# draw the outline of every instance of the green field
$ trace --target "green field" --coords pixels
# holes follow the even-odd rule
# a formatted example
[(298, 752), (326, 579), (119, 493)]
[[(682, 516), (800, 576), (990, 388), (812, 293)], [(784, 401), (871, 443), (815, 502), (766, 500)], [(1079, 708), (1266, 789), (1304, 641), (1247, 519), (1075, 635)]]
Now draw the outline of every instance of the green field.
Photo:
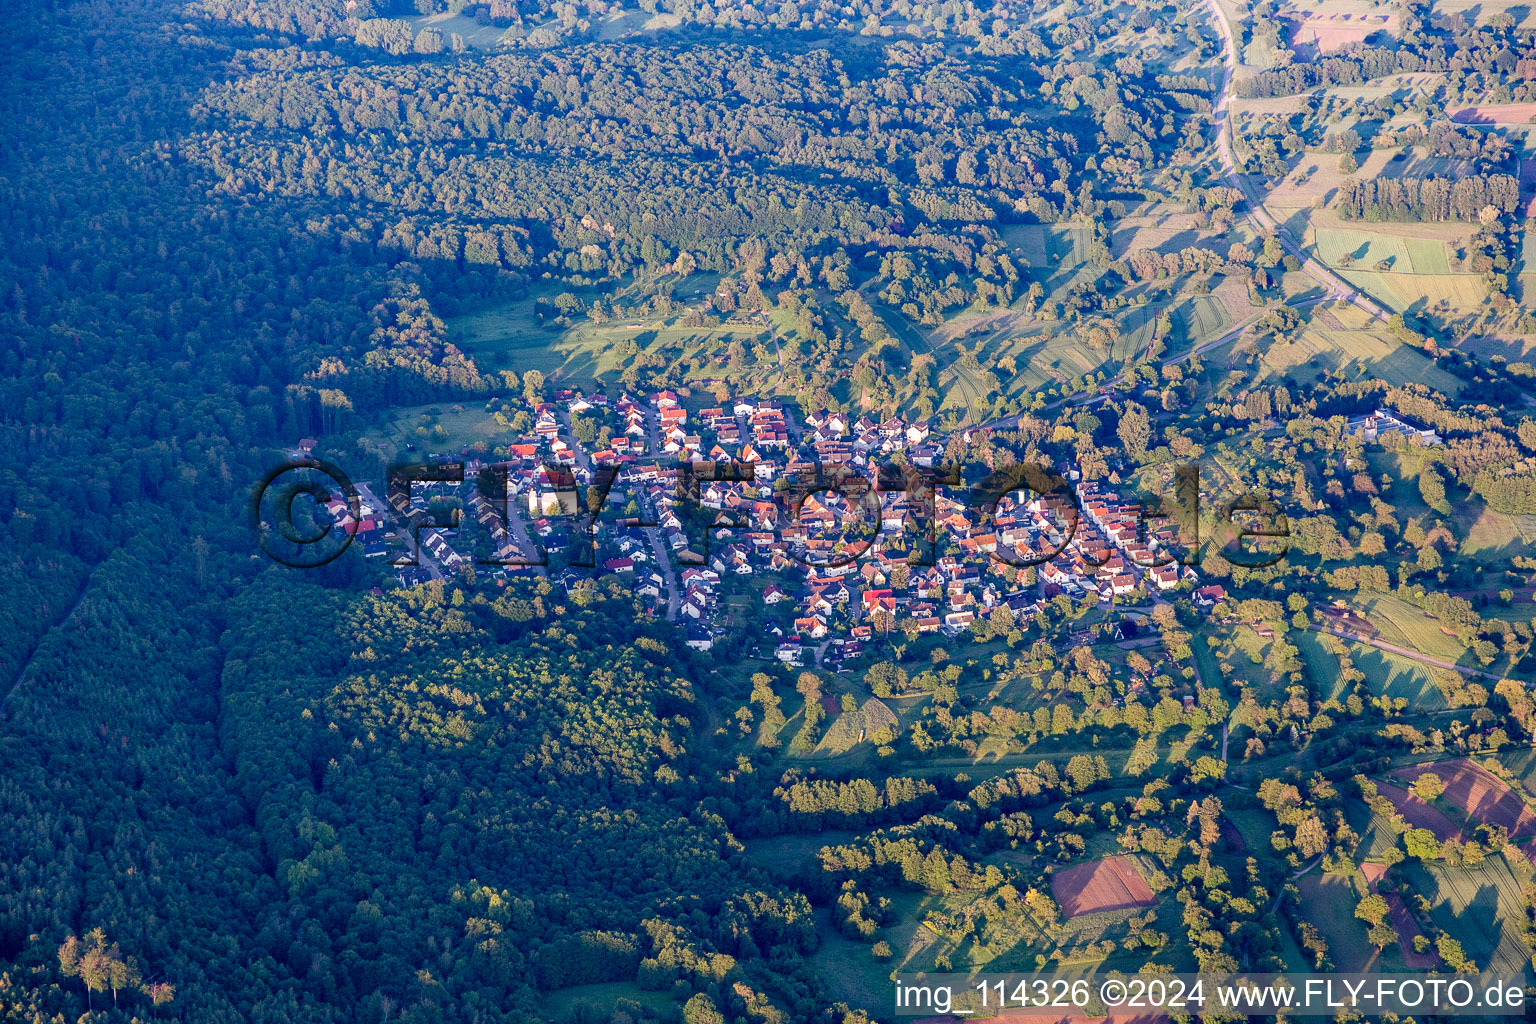
[(1525, 915), (1520, 878), (1503, 855), (1496, 855), (1475, 866), (1410, 861), (1403, 864), (1414, 891), (1430, 899), (1432, 921), (1461, 941), (1466, 954), (1481, 970), (1517, 973), (1529, 967), (1529, 958), (1520, 942), (1519, 929)]
[(1194, 295), (1176, 304), (1173, 310), (1173, 315), (1176, 325), (1182, 329), (1186, 341), (1191, 345), (1215, 339), (1232, 328), (1232, 319), (1225, 305), (1218, 299), (1209, 295)]
[(1486, 559), (1518, 555), (1529, 555), (1536, 544), (1536, 515), (1513, 515), (1501, 513), (1488, 508), (1481, 501), (1474, 500), (1461, 503), (1454, 516), (1463, 539), (1461, 553), (1466, 556)]
[(1421, 712), (1439, 710), (1446, 707), (1444, 698), (1433, 679), (1433, 669), (1409, 658), (1367, 645), (1348, 644), (1354, 665), (1366, 675), (1366, 684), (1372, 694), (1406, 698), (1410, 709)]
[(1444, 241), (1431, 238), (1412, 238), (1351, 227), (1347, 229), (1316, 228), (1316, 248), (1323, 261), (1333, 267), (1343, 267), (1342, 256), (1353, 256), (1352, 267), (1371, 270), (1381, 260), (1389, 261), (1392, 273), (1447, 275), (1451, 273)]
[[(552, 381), (581, 382), (615, 379), (642, 355), (659, 358), (668, 363), (700, 362), (699, 376), (729, 379), (753, 376), (767, 380), (779, 373), (769, 332), (757, 317), (725, 321), (715, 328), (684, 327), (681, 316), (622, 318), (598, 325), (579, 312), (570, 327), (539, 323), (534, 299), (528, 298), (452, 318), (448, 321), (449, 339), (473, 357), (482, 370), (510, 369), (520, 374), (535, 368)], [(719, 361), (733, 341), (742, 343), (747, 353), (744, 364), (737, 368)], [(762, 343), (771, 359), (767, 364), (753, 357), (753, 344)], [(793, 342), (788, 325), (775, 321), (786, 344)], [(609, 296), (596, 294), (587, 297), (608, 301)]]
[(1410, 647), (1434, 658), (1455, 663), (1465, 654), (1466, 650), (1459, 640), (1441, 632), (1442, 624), (1437, 620), (1428, 617), (1422, 610), (1410, 603), (1394, 596), (1380, 595), (1352, 603), (1353, 609), (1380, 631), (1382, 640), (1397, 646)]
[[(1259, 344), (1261, 376), (1272, 379), (1284, 377), (1308, 384), (1323, 372), (1343, 373), (1352, 379), (1378, 379), (1397, 386), (1421, 382), (1448, 395), (1459, 394), (1462, 381), (1436, 365), (1417, 349), (1388, 339), (1373, 331), (1340, 329), (1311, 326), (1294, 343), (1284, 344), (1269, 341)], [(1244, 351), (1244, 343), (1238, 342), (1229, 351)]]
[(1497, 757), (1512, 774), (1518, 785), (1528, 797), (1536, 797), (1536, 749), (1526, 748), (1502, 752)]
[(1002, 233), (1011, 253), (1015, 254), (1030, 268), (1063, 270), (1087, 262), (1091, 236), (1090, 229), (1085, 226), (1070, 224), (1025, 224), (1008, 226)]
[(1469, 274), (1414, 274), (1398, 272), (1381, 273), (1371, 269), (1342, 269), (1337, 272), (1351, 284), (1384, 303), (1395, 312), (1418, 306), (1435, 306), (1443, 302), (1456, 310), (1481, 309), (1487, 298), (1487, 288), (1478, 275)]
[(1339, 676), (1339, 659), (1324, 648), (1318, 635), (1309, 631), (1294, 631), (1288, 636), (1298, 650), (1302, 660), (1307, 667), (1307, 676), (1318, 688), (1323, 697), (1343, 698), (1345, 694)]
[(420, 16), (407, 19), (415, 33), (427, 27), (436, 27), (446, 40), (453, 34), (459, 34), (472, 49), (491, 50), (498, 47), (506, 28), (490, 25), (482, 25), (473, 18), (461, 14), (440, 13)]
[(378, 426), (364, 435), (388, 456), (399, 456), (406, 452), (457, 451), (481, 441), (492, 446), (511, 443), (515, 437), (508, 428), (502, 427), (480, 402), (467, 401), (395, 408), (389, 411)]
[(1388, 850), (1397, 845), (1397, 838), (1387, 821), (1372, 811), (1362, 800), (1350, 799), (1345, 801), (1346, 816), (1350, 825), (1361, 837), (1361, 842), (1357, 850), (1357, 856), (1361, 861), (1379, 859)]
[(1377, 957), (1377, 951), (1367, 938), (1367, 927), (1364, 921), (1354, 916), (1354, 910), (1365, 891), (1364, 877), (1357, 871), (1348, 876), (1335, 873), (1324, 874), (1315, 869), (1296, 881), (1302, 900), (1301, 909), (1305, 917), (1314, 923), (1323, 934), (1329, 946), (1329, 954), (1338, 972), (1366, 971)]

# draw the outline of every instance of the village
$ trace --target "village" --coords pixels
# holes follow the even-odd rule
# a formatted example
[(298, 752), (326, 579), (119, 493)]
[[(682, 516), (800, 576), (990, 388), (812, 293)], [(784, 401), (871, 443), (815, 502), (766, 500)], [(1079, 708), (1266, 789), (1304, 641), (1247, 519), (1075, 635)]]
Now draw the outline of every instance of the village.
[[(775, 658), (792, 665), (838, 663), (858, 657), (878, 633), (958, 635), (1003, 607), (1012, 622), (1033, 618), (1053, 599), (1095, 606), (1155, 601), (1168, 591), (1185, 591), (1204, 608), (1226, 598), (1221, 586), (1201, 587), (1195, 570), (1172, 557), (1176, 526), (1143, 516), (1142, 506), (1061, 466), (1078, 498), (1014, 490), (987, 516), (937, 486), (928, 495), (881, 489), (862, 502), (802, 486), (800, 502), (785, 501), (785, 481), (816, 478), (818, 467), (869, 481), (896, 454), (918, 467), (940, 464), (945, 447), (928, 423), (812, 412), (801, 418), (783, 402), (742, 397), (690, 412), (677, 392), (661, 391), (642, 398), (563, 390), (533, 406), (533, 430), (501, 450), (498, 462), (465, 459), (462, 482), (417, 482), (390, 506), (364, 484), (356, 515), (338, 496), (328, 508), (370, 559), (387, 559), (398, 585), (408, 587), (467, 574), (502, 585), (512, 574), (542, 574), (569, 588), (597, 573), (620, 575), (656, 615), (681, 624), (693, 649), (711, 651), (732, 612), (750, 606), (762, 611), (762, 638)], [(434, 521), (455, 508), (463, 513), (458, 530), (423, 528), (414, 558), (404, 523)], [(585, 511), (591, 492), (603, 498), (596, 515)], [(711, 480), (700, 464), (722, 467)]]

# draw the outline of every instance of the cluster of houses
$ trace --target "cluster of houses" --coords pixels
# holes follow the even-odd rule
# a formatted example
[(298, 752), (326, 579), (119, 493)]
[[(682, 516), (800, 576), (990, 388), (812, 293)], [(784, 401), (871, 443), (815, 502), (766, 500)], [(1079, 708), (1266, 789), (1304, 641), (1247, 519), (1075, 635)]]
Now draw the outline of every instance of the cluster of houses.
[[(812, 480), (820, 467), (841, 467), (867, 480), (898, 451), (915, 464), (933, 466), (944, 451), (925, 421), (856, 419), (818, 411), (797, 422), (794, 412), (778, 402), (743, 398), (689, 411), (674, 391), (616, 398), (565, 391), (535, 406), (533, 432), (500, 449), (495, 463), (467, 462), (462, 491), (467, 519), (485, 535), (480, 547), (503, 561), (529, 556), (533, 538), (551, 554), (570, 548), (574, 522), (597, 472), (609, 466), (617, 473), (605, 507), (592, 523), (597, 567), (629, 578), (636, 594), (687, 629), (689, 646), (708, 651), (723, 632), (723, 601), (735, 596), (734, 610), (757, 609), (777, 658), (795, 664), (855, 658), (879, 630), (956, 634), (1005, 607), (1014, 622), (1032, 617), (1056, 596), (1095, 602), (1177, 588), (1196, 575), (1167, 556), (1174, 527), (1143, 518), (1140, 507), (1096, 483), (1079, 484), (1077, 505), (1066, 495), (1013, 491), (988, 515), (940, 487), (929, 506), (905, 491), (875, 492), (861, 504), (821, 491), (787, 502), (782, 480)], [(465, 562), (469, 534), (422, 531), (427, 578), (450, 574)], [(508, 518), (475, 482), (488, 471), (506, 483)], [(699, 511), (678, 506), (686, 472), (697, 490), (689, 496), (715, 524), (700, 530)], [(590, 417), (599, 429), (590, 445), (573, 436), (570, 416)], [(430, 496), (413, 492), (401, 515), (426, 508)], [(400, 570), (403, 585), (422, 581), (422, 570)], [(713, 477), (690, 463), (721, 466)], [(849, 524), (863, 518), (863, 535)], [(488, 572), (530, 571), (502, 566)]]

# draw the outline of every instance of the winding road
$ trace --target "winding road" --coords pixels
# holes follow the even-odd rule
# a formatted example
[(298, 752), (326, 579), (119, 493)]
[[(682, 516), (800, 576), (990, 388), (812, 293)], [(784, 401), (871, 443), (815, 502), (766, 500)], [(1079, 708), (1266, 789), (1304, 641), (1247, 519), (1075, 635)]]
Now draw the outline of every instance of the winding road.
[(1344, 299), (1374, 318), (1385, 320), (1388, 315), (1383, 309), (1322, 263), (1305, 252), (1285, 227), (1270, 217), (1256, 191), (1239, 169), (1234, 150), (1234, 130), (1230, 118), (1231, 88), (1238, 61), (1234, 32), (1217, 0), (1206, 0), (1223, 39), (1223, 76), (1212, 112), (1216, 130), (1217, 152), (1228, 180), (1243, 196), (1248, 207), (1243, 216), (1261, 236), (1274, 234), (1285, 250), (1300, 261), (1303, 270), (1326, 290), (1330, 296)]

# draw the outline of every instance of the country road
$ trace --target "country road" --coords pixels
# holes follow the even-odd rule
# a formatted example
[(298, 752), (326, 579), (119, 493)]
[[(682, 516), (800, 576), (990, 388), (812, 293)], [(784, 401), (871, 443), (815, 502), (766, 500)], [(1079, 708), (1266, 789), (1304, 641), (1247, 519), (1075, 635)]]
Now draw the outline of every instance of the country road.
[(1430, 665), (1459, 673), (1468, 677), (1480, 677), (1497, 681), (1508, 677), (1499, 674), (1459, 665), (1430, 657), (1414, 649), (1402, 647), (1367, 637), (1362, 634), (1310, 624), (1306, 628), (1316, 632), (1328, 634), (1355, 642), (1368, 645)]
[(1256, 191), (1239, 169), (1234, 150), (1234, 130), (1230, 117), (1231, 89), (1238, 61), (1234, 32), (1217, 0), (1207, 0), (1222, 36), (1223, 46), (1223, 74), (1212, 116), (1216, 130), (1217, 152), (1229, 181), (1244, 196), (1248, 209), (1243, 215), (1261, 236), (1273, 233), (1286, 251), (1298, 259), (1306, 273), (1324, 287), (1331, 296), (1345, 299), (1374, 318), (1385, 320), (1388, 314), (1354, 287), (1312, 256), (1307, 255), (1285, 227), (1270, 217)]

